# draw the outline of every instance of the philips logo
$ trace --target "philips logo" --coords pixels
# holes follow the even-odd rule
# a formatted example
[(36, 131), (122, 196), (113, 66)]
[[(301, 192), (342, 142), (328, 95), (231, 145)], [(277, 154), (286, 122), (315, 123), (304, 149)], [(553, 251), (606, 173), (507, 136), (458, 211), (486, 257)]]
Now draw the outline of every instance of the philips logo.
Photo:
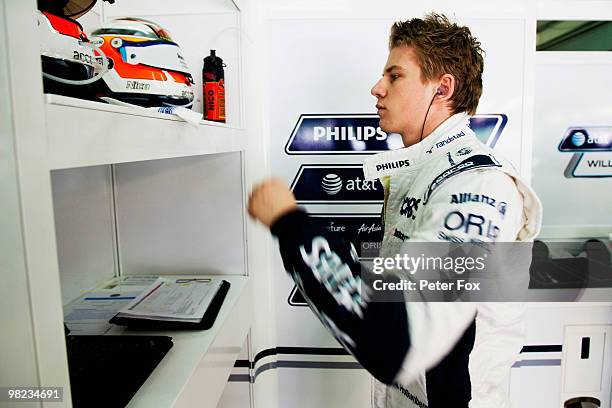
[(410, 166), (410, 161), (408, 160), (400, 160), (393, 162), (380, 164), (376, 165), (376, 171), (386, 170), (397, 169)]
[(392, 133), (388, 134), (381, 129), (379, 125), (380, 120), (377, 114), (301, 114), (285, 147), (286, 154), (368, 154), (395, 149), (403, 147), (401, 135)]
[(313, 140), (316, 141), (323, 140), (332, 141), (366, 141), (371, 139), (378, 140), (386, 140), (387, 134), (379, 127), (367, 126), (363, 127), (345, 126), (326, 127), (320, 126), (313, 126)]

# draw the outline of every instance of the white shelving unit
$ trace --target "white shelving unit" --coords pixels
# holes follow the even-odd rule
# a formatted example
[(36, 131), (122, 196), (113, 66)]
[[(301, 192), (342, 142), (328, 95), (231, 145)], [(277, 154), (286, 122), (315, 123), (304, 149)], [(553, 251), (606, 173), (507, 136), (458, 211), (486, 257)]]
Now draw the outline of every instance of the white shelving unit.
[(202, 120), (198, 126), (194, 126), (174, 116), (135, 108), (111, 105), (56, 95), (45, 95), (50, 164), (51, 170), (108, 164), (172, 158), (243, 151), (246, 145), (244, 129), (231, 128), (227, 125)]
[[(216, 407), (234, 363), (240, 353), (252, 325), (254, 309), (247, 257), (247, 218), (245, 214), (248, 168), (258, 167), (249, 150), (256, 132), (243, 106), (249, 106), (243, 73), (252, 53), (240, 39), (245, 7), (252, 7), (249, 1), (225, 0), (186, 1), (180, 3), (133, 1), (115, 5), (98, 5), (92, 19), (122, 15), (135, 15), (157, 21), (175, 35), (200, 87), (201, 60), (214, 47), (227, 63), (228, 124), (202, 121), (195, 126), (175, 117), (142, 109), (43, 94), (34, 0), (19, 2), (0, 0), (0, 98), (0, 192), (5, 207), (0, 218), (3, 278), (10, 283), (0, 286), (2, 332), (11, 334), (11, 340), (2, 337), (0, 386), (64, 386), (63, 403), (25, 403), (21, 406), (71, 406), (68, 371), (63, 326), (63, 307), (81, 293), (112, 278), (134, 274), (183, 275), (221, 275), (232, 285), (213, 327), (207, 331), (138, 333), (173, 336), (174, 346), (130, 402), (129, 407)], [(116, 327), (111, 333), (131, 332)]]
[[(113, 325), (107, 335), (151, 335), (170, 336), (173, 340), (173, 346), (131, 400), (128, 406), (132, 408), (140, 407), (145, 408), (156, 406), (215, 407), (243, 344), (252, 319), (252, 302), (249, 278), (242, 276), (186, 275), (177, 275), (176, 278), (220, 278), (230, 283), (230, 287), (213, 325), (209, 330), (165, 331), (154, 331), (130, 330), (128, 327)], [(132, 284), (121, 288), (121, 278), (114, 278), (85, 293), (65, 307), (67, 315), (79, 315), (82, 309), (81, 299), (93, 293), (99, 296), (114, 294), (133, 294), (148, 287), (146, 284), (136, 287)], [(74, 322), (68, 319), (68, 325), (74, 333), (84, 329), (78, 327), (81, 321), (77, 318)], [(95, 330), (104, 331), (110, 325), (101, 320)], [(86, 324), (91, 326), (91, 321)]]
[[(130, 402), (128, 408), (163, 407), (167, 406), (213, 408), (217, 406), (217, 402), (221, 396), (231, 371), (244, 343), (251, 323), (252, 298), (248, 278), (236, 276), (225, 276), (224, 279), (230, 282), (231, 286), (223, 305), (212, 328), (206, 331), (160, 332), (146, 332), (149, 334), (171, 336), (174, 344), (172, 348)], [(132, 332), (126, 329), (125, 334), (137, 334), (142, 332)]]

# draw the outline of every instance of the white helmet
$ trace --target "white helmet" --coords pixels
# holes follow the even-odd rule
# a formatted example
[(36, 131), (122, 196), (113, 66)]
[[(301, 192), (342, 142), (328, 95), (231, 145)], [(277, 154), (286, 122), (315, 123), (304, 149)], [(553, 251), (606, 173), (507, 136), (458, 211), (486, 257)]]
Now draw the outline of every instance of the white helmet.
[(148, 107), (169, 105), (176, 106), (189, 106), (193, 104), (195, 87), (193, 78), (182, 54), (180, 47), (172, 39), (169, 33), (154, 22), (137, 18), (119, 18), (105, 24), (91, 33), (92, 39), (101, 43), (100, 47), (110, 62), (109, 71), (98, 84), (98, 95), (111, 97), (126, 102)]
[[(102, 53), (96, 53), (94, 44), (90, 42), (81, 25), (74, 19), (83, 15), (95, 5), (96, 0), (38, 0), (38, 9), (37, 20), (43, 76), (44, 91), (48, 93), (54, 93), (90, 99), (94, 99), (93, 88), (89, 85), (99, 79), (104, 74), (106, 67)], [(111, 2), (115, 0), (105, 0)]]

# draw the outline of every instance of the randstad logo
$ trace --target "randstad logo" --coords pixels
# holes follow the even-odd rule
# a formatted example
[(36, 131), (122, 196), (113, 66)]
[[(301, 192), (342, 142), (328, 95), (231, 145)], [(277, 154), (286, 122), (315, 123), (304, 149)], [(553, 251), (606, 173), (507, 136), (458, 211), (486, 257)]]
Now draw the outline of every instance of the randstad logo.
[(462, 137), (465, 136), (465, 132), (463, 131), (461, 131), (461, 132), (452, 136), (449, 136), (448, 138), (437, 143), (435, 144), (436, 148), (440, 148), (445, 146)]

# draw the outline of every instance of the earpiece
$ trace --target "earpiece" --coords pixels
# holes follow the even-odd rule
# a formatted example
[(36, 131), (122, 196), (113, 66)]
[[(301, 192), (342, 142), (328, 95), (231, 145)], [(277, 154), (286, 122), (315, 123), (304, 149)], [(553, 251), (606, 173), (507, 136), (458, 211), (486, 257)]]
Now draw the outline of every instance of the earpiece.
[(445, 93), (441, 88), (440, 86), (437, 90), (435, 95), (438, 96), (444, 96), (445, 94)]

